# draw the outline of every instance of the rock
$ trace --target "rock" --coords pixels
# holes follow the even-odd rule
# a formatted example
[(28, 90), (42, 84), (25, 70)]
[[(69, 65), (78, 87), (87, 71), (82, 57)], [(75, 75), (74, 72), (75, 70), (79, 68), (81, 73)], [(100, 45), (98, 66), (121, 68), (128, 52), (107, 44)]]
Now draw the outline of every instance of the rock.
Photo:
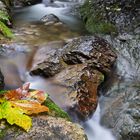
[(43, 16), (40, 20), (42, 22), (46, 25), (58, 24), (62, 24), (62, 23), (59, 18), (55, 15), (54, 14), (51, 14)]
[[(81, 37), (74, 39), (66, 44), (63, 48), (61, 45), (61, 49), (58, 47), (46, 46), (39, 49), (35, 55), (33, 62), (33, 65), (30, 71), (30, 75), (40, 75), (46, 77), (52, 77), (51, 80), (51, 84), (56, 90), (56, 85), (61, 86), (65, 89), (59, 93), (59, 89), (54, 91), (58, 94), (64, 94), (61, 96), (67, 100), (60, 104), (61, 108), (65, 107), (65, 109), (70, 110), (72, 109), (84, 118), (90, 117), (96, 109), (98, 100), (97, 90), (101, 82), (103, 81), (104, 77), (103, 73), (108, 74), (111, 70), (112, 66), (116, 59), (116, 55), (112, 49), (109, 43), (103, 39), (97, 37), (89, 36)], [(59, 98), (54, 102), (58, 102)], [(51, 97), (55, 100), (57, 98)], [(50, 94), (51, 96), (51, 91)]]
[(75, 64), (84, 63), (91, 58), (90, 53), (91, 52), (93, 48), (92, 43), (93, 40), (94, 42), (95, 38), (93, 37), (82, 37), (74, 39), (72, 41), (68, 42), (68, 45), (67, 43), (65, 47), (64, 45), (63, 55), (62, 57), (65, 63), (66, 62), (68, 64)]
[[(111, 95), (109, 95), (110, 100), (109, 98), (107, 101), (104, 101), (104, 105), (102, 106), (105, 110), (104, 114), (102, 117), (102, 124), (103, 124), (109, 128), (111, 128), (115, 136), (120, 140), (139, 140), (140, 134), (139, 135), (140, 129), (140, 125), (139, 120), (140, 112), (139, 107), (140, 107), (139, 103), (140, 99), (140, 95), (139, 97), (140, 91), (138, 87), (137, 89), (135, 88), (130, 86), (129, 88), (127, 85), (127, 88), (118, 89), (115, 89), (116, 91), (112, 91)], [(113, 92), (116, 92), (114, 93), (118, 96), (113, 95)], [(109, 106), (108, 104), (109, 102)]]
[[(103, 81), (104, 77), (102, 73), (96, 70), (88, 68), (85, 64), (80, 64), (78, 65), (70, 66), (66, 68), (54, 77), (52, 83), (56, 86), (61, 86), (61, 88), (65, 88), (65, 90), (61, 93), (63, 97), (65, 99), (63, 102), (64, 105), (68, 112), (73, 114), (73, 115), (70, 115), (76, 118), (74, 119), (81, 117), (85, 119), (91, 116), (91, 114), (93, 114), (96, 109), (98, 100), (97, 91), (97, 89), (101, 82)], [(75, 111), (78, 116), (76, 116), (74, 114), (74, 113)]]
[(82, 17), (84, 21), (89, 32), (96, 33), (102, 33), (100, 34), (106, 33), (110, 33), (117, 32), (117, 30), (122, 33), (123, 32), (127, 32), (131, 31), (133, 32), (135, 28), (139, 26), (139, 0), (134, 0), (136, 1), (130, 0), (107, 0), (100, 0), (92, 1), (86, 0), (86, 1), (80, 10), (81, 14)]
[(62, 57), (65, 63), (70, 64), (75, 64), (84, 63), (88, 62), (91, 67), (98, 69), (103, 72), (106, 73), (110, 72), (112, 64), (115, 62), (117, 56), (116, 55), (113, 51), (110, 44), (106, 41), (101, 38), (90, 36), (85, 36), (87, 37), (83, 37), (77, 38), (67, 44), (64, 48), (63, 55)]
[(85, 70), (84, 68), (84, 73), (81, 75), (80, 80), (79, 82), (78, 80), (77, 87), (77, 97), (78, 103), (77, 101), (78, 107), (78, 108), (80, 112), (84, 117), (88, 117), (92, 115), (95, 110), (96, 110), (98, 102), (98, 97), (97, 90), (100, 84), (104, 79), (104, 76), (99, 71), (92, 69), (86, 68)]
[(101, 120), (102, 124), (110, 129), (112, 129), (113, 134), (115, 135), (118, 140), (139, 140), (140, 134), (140, 121), (139, 123), (140, 115), (140, 109), (139, 111), (140, 106), (139, 101), (140, 103), (140, 75), (140, 66), (139, 68), (140, 60), (140, 45), (139, 36), (127, 34), (124, 35), (113, 38), (114, 37), (106, 37), (106, 38), (114, 47), (116, 51), (118, 57), (116, 62), (116, 66), (113, 73), (106, 83), (104, 83), (104, 87), (102, 91), (103, 95), (100, 101), (100, 106), (102, 109), (101, 113), (102, 115)]
[(1, 71), (0, 72), (0, 89), (1, 91), (4, 87), (4, 77)]
[(44, 46), (46, 47), (41, 47), (37, 52), (35, 55), (34, 59), (33, 60), (33, 64), (31, 69), (30, 72), (31, 75), (40, 75), (45, 77), (49, 77), (53, 76), (57, 73), (61, 71), (63, 67), (63, 64), (61, 62), (61, 58), (60, 56), (61, 50), (60, 50), (57, 48), (49, 48), (49, 46)]
[[(43, 140), (63, 140), (61, 139), (70, 140), (87, 140), (87, 138), (85, 134), (83, 129), (78, 125), (68, 121), (62, 118), (59, 118), (47, 116), (36, 116), (38, 117), (33, 117), (33, 125), (31, 129), (28, 133), (23, 131), (23, 130), (15, 128), (15, 126), (12, 126), (6, 129), (4, 133), (3, 131), (3, 138), (0, 139), (3, 140), (15, 140), (16, 137), (16, 140), (36, 140), (38, 139)], [(2, 129), (1, 132), (2, 134)]]

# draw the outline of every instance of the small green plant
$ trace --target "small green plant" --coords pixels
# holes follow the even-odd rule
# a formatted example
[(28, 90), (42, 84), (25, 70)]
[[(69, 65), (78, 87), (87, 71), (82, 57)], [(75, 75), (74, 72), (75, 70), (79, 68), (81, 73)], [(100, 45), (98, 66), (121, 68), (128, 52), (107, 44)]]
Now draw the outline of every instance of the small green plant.
[(11, 30), (1, 21), (0, 22), (0, 33), (4, 35), (4, 36), (9, 38), (13, 38), (14, 36)]
[(0, 10), (0, 33), (4, 35), (4, 36), (9, 38), (13, 38), (13, 36), (14, 36), (12, 32), (6, 25), (6, 23), (10, 23), (9, 19), (9, 15), (4, 11)]
[(50, 111), (47, 113), (52, 116), (64, 118), (70, 121), (71, 121), (71, 120), (68, 114), (54, 103), (50, 98), (47, 98), (45, 102), (44, 101), (45, 106), (47, 106), (48, 107)]
[(0, 20), (4, 22), (7, 21), (9, 21), (9, 16), (5, 11), (1, 11), (0, 9)]

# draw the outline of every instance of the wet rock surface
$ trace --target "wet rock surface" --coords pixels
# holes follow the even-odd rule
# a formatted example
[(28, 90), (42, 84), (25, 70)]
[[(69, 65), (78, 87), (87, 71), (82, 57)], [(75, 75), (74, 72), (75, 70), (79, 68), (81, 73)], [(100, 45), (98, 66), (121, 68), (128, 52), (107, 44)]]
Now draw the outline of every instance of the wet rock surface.
[(74, 119), (81, 118), (86, 119), (92, 115), (96, 109), (98, 101), (97, 89), (100, 84), (104, 79), (104, 77), (102, 73), (96, 70), (88, 68), (87, 65), (83, 64), (77, 64), (79, 65), (70, 66), (66, 68), (54, 77), (53, 81), (51, 82), (55, 85), (58, 85), (66, 89), (66, 90), (63, 91), (65, 96), (64, 98), (66, 99), (64, 102), (65, 105), (67, 109), (66, 109), (71, 115)]
[(41, 18), (40, 21), (44, 23), (44, 25), (50, 25), (55, 24), (55, 25), (59, 24), (63, 24), (62, 23), (59, 18), (55, 15), (53, 14), (48, 14), (50, 15), (46, 15)]
[(86, 118), (90, 116), (96, 109), (98, 100), (97, 90), (100, 84), (104, 79), (104, 77), (102, 73), (108, 74), (111, 70), (112, 66), (116, 59), (116, 55), (112, 49), (111, 50), (111, 45), (106, 41), (103, 39), (96, 37), (91, 36), (87, 36), (85, 37), (81, 37), (74, 39), (68, 43), (63, 47), (61, 45), (61, 50), (60, 48), (56, 48), (42, 47), (36, 53), (33, 61), (33, 65), (31, 69), (30, 74), (35, 75), (40, 75), (46, 77), (50, 77), (54, 76), (53, 80), (53, 84), (55, 85), (59, 85), (66, 88), (66, 90), (64, 90), (64, 94), (66, 99), (65, 103), (68, 109), (73, 109), (81, 115)]
[(68, 65), (76, 64), (87, 63), (89, 67), (92, 67), (93, 69), (97, 69), (102, 72), (105, 73), (109, 73), (113, 64), (115, 61), (117, 57), (113, 50), (111, 49), (111, 45), (106, 41), (103, 39), (97, 37), (89, 36), (84, 36), (86, 37), (81, 37), (74, 39), (68, 43), (63, 47), (61, 46), (62, 49), (54, 49), (50, 48), (50, 50), (47, 46), (39, 49), (36, 54), (33, 61), (33, 66), (31, 69), (31, 74), (37, 75), (41, 75), (46, 77), (50, 77), (55, 75), (56, 73), (60, 72), (63, 67), (64, 62), (65, 63)]
[(114, 44), (114, 48), (116, 49), (117, 55), (118, 57), (116, 63), (116, 67), (114, 70), (114, 72), (111, 77), (114, 77), (112, 82), (112, 78), (106, 82), (105, 87), (106, 88), (102, 90), (104, 94), (101, 99), (101, 104), (104, 111), (102, 111), (102, 124), (107, 127), (111, 129), (116, 137), (120, 140), (138, 140), (140, 136), (140, 121), (139, 123), (140, 117), (140, 109), (139, 111), (140, 103), (139, 105), (140, 99), (140, 75), (140, 70), (139, 66), (140, 62), (140, 48), (139, 35), (131, 35), (127, 33), (120, 35), (114, 39), (109, 36), (105, 38), (112, 44)]
[[(40, 75), (45, 77), (49, 77), (53, 76), (61, 71), (63, 67), (63, 64), (61, 62), (61, 56), (60, 58), (61, 50), (58, 48), (52, 48), (53, 46), (51, 46), (51, 49), (49, 46), (50, 45), (42, 47), (37, 51), (33, 60), (33, 65), (30, 71), (31, 71), (30, 74), (33, 75)], [(64, 42), (60, 42), (60, 45), (64, 44), (62, 43)], [(59, 45), (57, 44), (53, 45), (55, 46), (56, 47), (55, 45)]]
[(114, 63), (117, 57), (116, 55), (111, 48), (111, 46), (108, 42), (101, 38), (95, 37), (90, 37), (86, 36), (88, 37), (83, 37), (75, 39), (71, 42), (69, 43), (64, 47), (63, 56), (62, 56), (65, 63), (70, 64), (86, 63), (86, 62), (92, 67), (96, 69), (100, 69), (98, 70), (101, 71), (105, 73), (110, 72), (112, 64)]
[(85, 70), (84, 68), (84, 73), (81, 75), (80, 80), (76, 85), (77, 91), (77, 100), (78, 100), (77, 104), (79, 111), (84, 117), (88, 117), (92, 115), (95, 110), (96, 110), (98, 102), (98, 93), (97, 95), (98, 90), (97, 90), (100, 84), (104, 79), (104, 77), (102, 73), (96, 70), (88, 68), (86, 68)]
[[(26, 140), (35, 140), (39, 139), (44, 140), (63, 140), (61, 139), (68, 140), (87, 140), (87, 138), (82, 128), (78, 125), (68, 121), (62, 118), (58, 118), (47, 116), (36, 116), (38, 117), (33, 117), (33, 125), (31, 129), (28, 133), (21, 131), (23, 130), (18, 129), (13, 126), (14, 127), (7, 128), (7, 129), (4, 133), (5, 136), (2, 138), (0, 139), (3, 140)], [(6, 126), (4, 123), (3, 126)], [(1, 129), (2, 131), (2, 128)]]
[[(112, 91), (108, 97), (109, 97), (109, 99), (105, 98), (104, 103), (103, 103), (105, 107), (105, 112), (103, 116), (102, 117), (102, 124), (103, 124), (109, 128), (111, 128), (115, 136), (120, 140), (126, 140), (124, 139), (133, 140), (138, 140), (140, 136), (139, 131), (140, 131), (140, 127), (139, 118), (140, 112), (139, 107), (140, 107), (139, 103), (140, 99), (139, 95), (140, 93), (140, 89), (135, 87), (132, 87), (131, 84), (126, 86), (128, 87), (127, 88), (123, 87), (115, 91)], [(107, 105), (108, 103), (109, 101), (109, 105)], [(117, 95), (114, 95), (115, 94)]]

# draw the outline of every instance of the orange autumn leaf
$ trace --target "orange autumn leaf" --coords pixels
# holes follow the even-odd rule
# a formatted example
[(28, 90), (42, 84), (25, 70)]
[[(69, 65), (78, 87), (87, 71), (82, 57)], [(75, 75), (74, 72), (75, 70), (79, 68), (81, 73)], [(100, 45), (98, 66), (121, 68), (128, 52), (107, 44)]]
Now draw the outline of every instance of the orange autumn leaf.
[(23, 95), (19, 92), (18, 92), (15, 90), (11, 90), (7, 92), (6, 93), (4, 96), (7, 100), (17, 100), (22, 99), (24, 95)]
[(13, 100), (11, 101), (16, 100), (34, 100), (40, 102), (38, 103), (43, 103), (46, 99), (47, 98), (47, 94), (43, 91), (36, 90), (32, 91), (29, 91), (29, 89), (30, 83), (28, 83), (26, 84), (21, 87), (17, 89), (8, 91), (4, 96), (7, 100)]
[(7, 92), (6, 93), (4, 96), (7, 100), (19, 100), (26, 97), (27, 94), (29, 90), (30, 83), (28, 83), (19, 88), (14, 90), (10, 90)]
[(37, 114), (43, 112), (48, 112), (49, 111), (48, 107), (45, 106), (40, 104), (39, 102), (24, 100), (20, 100), (18, 101), (10, 101), (10, 103), (14, 106), (19, 107), (27, 112), (24, 113), (31, 115), (32, 114)]

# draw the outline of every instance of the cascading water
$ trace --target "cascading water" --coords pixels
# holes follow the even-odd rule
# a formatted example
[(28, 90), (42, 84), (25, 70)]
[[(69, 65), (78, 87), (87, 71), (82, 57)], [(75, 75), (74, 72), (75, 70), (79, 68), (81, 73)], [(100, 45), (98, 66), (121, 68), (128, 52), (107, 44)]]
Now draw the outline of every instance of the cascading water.
[[(59, 1), (43, 0), (43, 3), (32, 6), (25, 8), (15, 10), (15, 16), (14, 14), (16, 25), (17, 23), (17, 27), (21, 24), (30, 22), (30, 27), (32, 24), (32, 22), (36, 22), (40, 20), (45, 14), (50, 14), (52, 13), (59, 17), (61, 21), (62, 21), (70, 27), (68, 28), (74, 29), (72, 30), (80, 29), (81, 31), (81, 23), (77, 17), (70, 14), (68, 16), (67, 14), (71, 7), (77, 4), (84, 2), (84, 0), (68, 0), (64, 2), (63, 0)], [(28, 60), (28, 57), (30, 57), (30, 50), (29, 53), (25, 47), (26, 51), (22, 50), (24, 45), (18, 44), (15, 50), (18, 52), (14, 54), (10, 57), (5, 57), (2, 59), (0, 61), (3, 65), (2, 70), (4, 74), (9, 72), (4, 71), (8, 68), (9, 70), (8, 65), (12, 65), (14, 67), (12, 72), (10, 71), (10, 75), (9, 75), (3, 75), (8, 79), (11, 74), (12, 75), (14, 76), (10, 79), (18, 79), (14, 81), (16, 82), (14, 83), (9, 83), (7, 82), (12, 82), (7, 80), (6, 83), (6, 87), (9, 88), (13, 88), (18, 87), (24, 83), (25, 82), (30, 82), (31, 84), (31, 88), (44, 90), (53, 95), (51, 95), (51, 96), (59, 106), (64, 106), (61, 104), (62, 100), (61, 98), (62, 94), (60, 92), (60, 97), (59, 99), (55, 97), (55, 91), (54, 87), (51, 87), (51, 82), (48, 78), (48, 80), (42, 78), (38, 76), (33, 76), (33, 77), (29, 75), (26, 65)], [(94, 114), (91, 119), (83, 123), (82, 124), (84, 128), (89, 140), (116, 140), (113, 136), (110, 131), (100, 125), (100, 107), (99, 104), (96, 111)], [(26, 42), (30, 43), (32, 47), (37, 45), (33, 45), (33, 41), (32, 43), (25, 37)], [(39, 31), (43, 34), (42, 39), (44, 34), (43, 32), (44, 28), (43, 29), (39, 27)], [(45, 37), (44, 40), (40, 40), (46, 42), (46, 38)], [(36, 28), (38, 28), (38, 24), (37, 23)], [(73, 34), (71, 34), (71, 39), (73, 36)], [(53, 33), (52, 36), (53, 38)], [(32, 49), (34, 48), (29, 48)]]

